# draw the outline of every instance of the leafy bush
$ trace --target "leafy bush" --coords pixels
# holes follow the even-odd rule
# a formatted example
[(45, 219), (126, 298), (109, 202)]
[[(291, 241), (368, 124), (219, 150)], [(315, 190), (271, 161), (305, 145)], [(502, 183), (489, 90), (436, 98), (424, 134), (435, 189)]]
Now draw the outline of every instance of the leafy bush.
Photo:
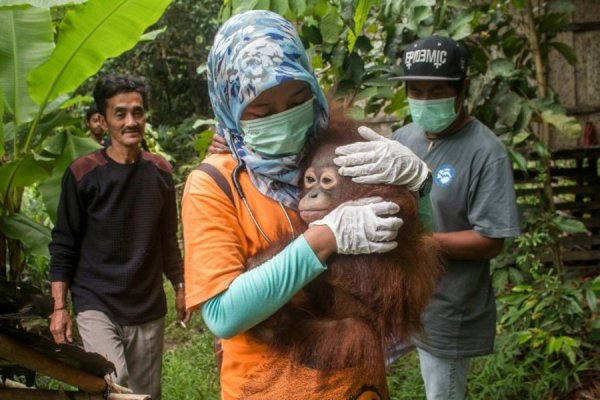
[[(564, 395), (582, 383), (589, 386), (590, 382), (581, 382), (581, 377), (587, 376), (590, 371), (599, 371), (598, 350), (600, 335), (600, 322), (597, 318), (597, 300), (600, 295), (600, 276), (590, 281), (574, 278), (563, 281), (553, 270), (545, 268), (533, 253), (528, 255), (526, 251), (518, 257), (530, 267), (526, 283), (513, 286), (498, 295), (498, 333), (495, 354), (475, 360), (469, 384), (470, 390), (482, 398), (501, 398), (536, 399), (547, 398), (551, 395)], [(522, 237), (521, 244), (538, 245), (542, 241), (539, 232)]]
[(203, 119), (197, 116), (193, 116), (185, 119), (182, 123), (175, 127), (160, 125), (156, 131), (156, 139), (160, 144), (162, 148), (169, 156), (174, 168), (173, 172), (176, 185), (181, 186), (185, 181), (189, 172), (201, 162), (212, 139), (213, 131), (210, 129), (201, 129), (207, 126), (209, 127), (215, 124), (213, 120)]

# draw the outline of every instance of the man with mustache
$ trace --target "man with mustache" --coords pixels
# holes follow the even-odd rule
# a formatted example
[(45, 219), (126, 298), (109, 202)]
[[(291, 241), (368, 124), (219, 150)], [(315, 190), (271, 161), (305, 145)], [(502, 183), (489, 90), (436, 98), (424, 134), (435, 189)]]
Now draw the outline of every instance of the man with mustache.
[(50, 329), (57, 343), (72, 342), (72, 322), (67, 307), (67, 291), (71, 293), (73, 311), (76, 315), (79, 332), (87, 351), (99, 353), (115, 364), (116, 372), (113, 377), (116, 383), (129, 387), (135, 393), (151, 394), (152, 399), (161, 399), (160, 387), (166, 301), (163, 286), (163, 274), (170, 280), (176, 292), (177, 317), (181, 322), (189, 319), (184, 303), (183, 266), (177, 239), (177, 215), (175, 193), (170, 164), (161, 157), (142, 150), (141, 145), (145, 129), (147, 85), (140, 78), (110, 75), (99, 79), (94, 90), (95, 103), (102, 116), (102, 128), (108, 132), (111, 142), (109, 146), (75, 160), (64, 173), (56, 225), (52, 232), (50, 274), (54, 311), (51, 317)]

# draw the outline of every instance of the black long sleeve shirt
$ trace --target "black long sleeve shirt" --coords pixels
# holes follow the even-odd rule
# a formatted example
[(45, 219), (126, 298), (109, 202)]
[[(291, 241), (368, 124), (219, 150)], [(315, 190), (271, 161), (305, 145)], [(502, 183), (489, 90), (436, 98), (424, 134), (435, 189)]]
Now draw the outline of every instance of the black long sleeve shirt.
[(68, 282), (75, 313), (90, 310), (102, 311), (122, 325), (138, 325), (164, 316), (166, 312), (166, 301), (162, 283), (163, 272), (172, 283), (183, 282), (183, 264), (177, 240), (177, 211), (174, 186), (170, 164), (159, 156), (143, 151), (133, 164), (119, 164), (108, 157), (104, 148), (74, 161), (64, 174), (56, 224), (52, 232), (50, 272), (50, 280)]

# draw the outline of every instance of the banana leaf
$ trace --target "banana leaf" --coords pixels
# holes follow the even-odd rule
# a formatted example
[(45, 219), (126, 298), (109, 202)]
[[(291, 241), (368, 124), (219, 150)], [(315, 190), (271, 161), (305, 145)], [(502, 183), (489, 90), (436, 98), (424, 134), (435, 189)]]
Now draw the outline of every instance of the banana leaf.
[(20, 9), (0, 9), (0, 83), (3, 87), (3, 93), (7, 109), (14, 117), (14, 124), (18, 125), (32, 120), (38, 110), (38, 105), (30, 98), (27, 83), (27, 75), (48, 58), (52, 52), (54, 44), (51, 14), (48, 9), (30, 8)]
[(51, 240), (50, 229), (36, 222), (29, 217), (21, 213), (16, 213), (6, 216), (0, 216), (0, 231), (6, 236), (12, 239), (18, 240), (22, 242), (26, 250), (34, 255), (49, 257), (48, 245)]
[(33, 184), (36, 182), (49, 176), (49, 172), (47, 170), (43, 161), (37, 160), (31, 155), (27, 155), (13, 161), (0, 165), (0, 196), (4, 197), (9, 189), (10, 188), (22, 188)]
[(2, 0), (0, 7), (8, 7), (28, 5), (35, 6), (33, 7), (48, 8), (58, 6), (62, 6), (72, 4), (76, 4), (83, 3), (88, 0)]
[(146, 28), (158, 20), (172, 0), (91, 0), (86, 3), (74, 7), (73, 11), (69, 12), (60, 24), (57, 45), (50, 58), (31, 73), (28, 80), (31, 96), (43, 108), (47, 102), (62, 94), (73, 91), (101, 68), (106, 59), (117, 56), (135, 45)]

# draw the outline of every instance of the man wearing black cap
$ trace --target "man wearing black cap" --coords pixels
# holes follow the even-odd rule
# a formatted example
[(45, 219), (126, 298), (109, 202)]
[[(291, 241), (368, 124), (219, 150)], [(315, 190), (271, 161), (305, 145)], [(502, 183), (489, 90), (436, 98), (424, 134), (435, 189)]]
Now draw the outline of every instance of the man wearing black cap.
[(433, 36), (413, 42), (405, 49), (402, 59), (403, 75), (413, 122), (395, 131), (393, 138), (406, 146), (427, 163), (433, 175), (431, 193), (435, 220), (434, 237), (440, 244), (445, 258), (447, 270), (432, 301), (423, 315), (424, 333), (413, 340), (418, 350), (427, 399), (464, 399), (466, 392), (466, 384), (470, 358), (492, 352), (495, 334), (496, 309), (489, 268), (490, 260), (502, 250), (504, 238), (519, 235), (519, 227), (511, 165), (503, 145), (493, 132), (479, 121), (468, 114), (465, 104), (468, 88), (466, 74), (468, 63), (468, 52), (462, 44), (445, 37)]

